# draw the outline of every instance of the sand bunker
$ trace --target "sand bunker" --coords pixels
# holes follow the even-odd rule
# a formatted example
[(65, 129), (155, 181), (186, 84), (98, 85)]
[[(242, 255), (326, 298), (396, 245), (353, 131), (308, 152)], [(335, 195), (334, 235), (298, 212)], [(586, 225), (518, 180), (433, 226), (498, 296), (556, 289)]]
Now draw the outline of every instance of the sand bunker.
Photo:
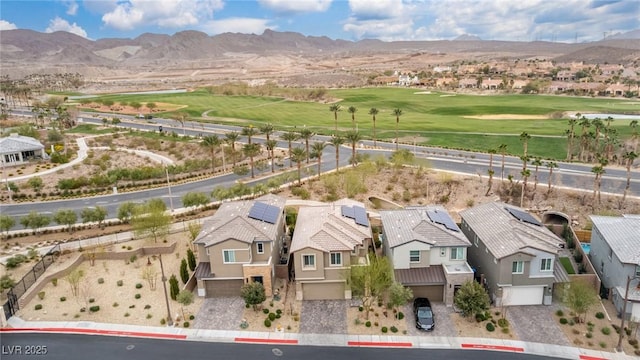
[(468, 116), (464, 116), (464, 118), (472, 119), (485, 120), (543, 120), (549, 118), (545, 115), (527, 115), (505, 114), (489, 114), (491, 115)]

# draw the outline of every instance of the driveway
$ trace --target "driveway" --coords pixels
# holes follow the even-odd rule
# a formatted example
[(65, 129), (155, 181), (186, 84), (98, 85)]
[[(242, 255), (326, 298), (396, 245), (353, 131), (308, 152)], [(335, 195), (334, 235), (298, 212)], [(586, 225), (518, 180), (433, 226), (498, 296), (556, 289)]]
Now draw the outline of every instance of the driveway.
[(304, 300), (302, 304), (300, 320), (300, 333), (315, 334), (347, 334), (347, 301), (343, 300), (320, 300), (310, 301)]
[(570, 346), (571, 345), (560, 328), (558, 322), (554, 317), (554, 313), (558, 308), (557, 306), (535, 305), (530, 306), (518, 306), (508, 307), (506, 311), (506, 315), (511, 327), (519, 339), (525, 341)]
[(452, 307), (448, 307), (443, 303), (432, 303), (432, 310), (434, 314), (435, 324), (435, 329), (429, 332), (416, 329), (415, 317), (413, 314), (413, 308), (411, 303), (405, 306), (403, 311), (407, 319), (408, 335), (413, 336), (428, 336), (449, 337), (453, 337), (457, 336), (455, 326), (451, 319), (450, 315), (454, 312)]
[(205, 299), (194, 321), (193, 328), (204, 329), (229, 330), (238, 330), (240, 324), (242, 320), (243, 313), (245, 308), (245, 301), (240, 297), (224, 297), (220, 298), (211, 298)]

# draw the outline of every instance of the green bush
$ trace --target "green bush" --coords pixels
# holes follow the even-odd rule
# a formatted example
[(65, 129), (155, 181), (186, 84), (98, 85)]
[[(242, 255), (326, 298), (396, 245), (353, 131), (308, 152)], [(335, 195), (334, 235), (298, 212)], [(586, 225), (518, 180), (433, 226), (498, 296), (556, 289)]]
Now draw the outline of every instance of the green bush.
[(190, 321), (191, 320), (194, 320), (195, 318), (195, 317), (193, 314), (189, 316)]
[(388, 332), (388, 328), (384, 326), (381, 328), (382, 333), (386, 333)]
[(485, 321), (487, 319), (485, 318), (483, 313), (476, 313), (475, 318), (476, 322), (480, 323), (481, 322)]
[(270, 321), (274, 321), (276, 318), (276, 314), (274, 313), (270, 313), (269, 312), (268, 317)]
[(358, 308), (359, 312), (363, 312), (364, 309), (363, 306), (359, 306)]
[(588, 332), (585, 334), (586, 338), (590, 338), (589, 339), (593, 337), (593, 336), (592, 332)]
[(100, 306), (96, 305), (97, 306), (91, 306), (89, 309), (90, 312), (96, 312), (100, 310)]
[(40, 300), (43, 300), (45, 296), (45, 291), (39, 291), (37, 295)]
[(601, 330), (601, 332), (605, 335), (610, 335), (611, 333), (611, 328), (607, 327), (603, 327)]
[(136, 289), (140, 289), (144, 286), (140, 283), (137, 283), (135, 286)]
[(140, 299), (141, 298), (141, 294), (137, 293), (139, 294), (135, 294), (135, 299)]
[(499, 318), (497, 322), (498, 326), (502, 328), (505, 328), (509, 326), (509, 323), (507, 319), (505, 318)]
[(595, 315), (596, 318), (599, 319), (604, 319), (605, 315), (603, 312), (597, 312)]
[(185, 328), (188, 328), (190, 325), (191, 324), (187, 321), (186, 320), (183, 324), (184, 329)]
[(35, 306), (35, 310), (41, 310), (43, 308), (42, 304), (36, 304)]
[(123, 287), (123, 280), (118, 280), (117, 282), (117, 286), (121, 287), (122, 285)]
[(486, 331), (487, 329), (490, 333), (491, 332), (495, 331), (495, 325), (494, 327), (493, 323), (490, 322), (486, 324)]
[(98, 278), (97, 282), (99, 283), (97, 284), (103, 284), (104, 282), (104, 278)]
[(564, 313), (563, 311), (559, 309), (559, 310), (556, 311), (555, 314), (560, 317), (561, 317), (565, 314)]
[(271, 321), (269, 319), (265, 319), (264, 322), (265, 327), (270, 327), (271, 325)]
[(51, 280), (52, 285), (55, 287), (57, 286), (58, 280), (59, 279), (55, 278)]
[(371, 327), (371, 322), (370, 321), (366, 321), (365, 326), (367, 327)]
[(564, 325), (568, 323), (568, 320), (565, 318), (563, 317), (559, 319), (560, 324), (563, 324)]
[(64, 297), (60, 297), (60, 301), (62, 302), (66, 301), (66, 297), (62, 296)]
[(88, 301), (90, 303), (94, 303), (95, 301), (95, 299), (93, 298), (89, 298)]
[(599, 341), (599, 346), (602, 348), (606, 348), (607, 346), (606, 342), (602, 341), (600, 343)]
[(393, 326), (391, 326), (390, 329), (392, 333), (397, 333), (398, 331), (397, 327)]
[(281, 315), (282, 314), (282, 310), (281, 309), (277, 309), (276, 311), (276, 315)]
[(263, 311), (264, 314), (269, 314), (270, 310), (266, 308), (264, 308)]
[(397, 317), (398, 320), (402, 320), (404, 318), (404, 314), (402, 312), (398, 312)]
[(167, 324), (166, 323), (166, 319), (164, 318), (163, 318), (160, 320), (160, 324), (163, 325)]

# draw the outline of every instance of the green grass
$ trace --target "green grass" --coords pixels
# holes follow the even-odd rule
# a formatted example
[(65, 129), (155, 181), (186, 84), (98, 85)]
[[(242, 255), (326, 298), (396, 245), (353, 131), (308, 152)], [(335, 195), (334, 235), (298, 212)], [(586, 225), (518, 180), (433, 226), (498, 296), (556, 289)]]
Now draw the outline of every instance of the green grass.
[(97, 134), (106, 134), (115, 132), (115, 128), (104, 128), (98, 129), (98, 125), (88, 124), (81, 124), (71, 129), (64, 132), (68, 133), (85, 134), (99, 135)]
[(569, 258), (567, 257), (560, 257), (559, 260), (562, 265), (566, 271), (569, 275), (575, 274), (575, 271), (571, 262)]

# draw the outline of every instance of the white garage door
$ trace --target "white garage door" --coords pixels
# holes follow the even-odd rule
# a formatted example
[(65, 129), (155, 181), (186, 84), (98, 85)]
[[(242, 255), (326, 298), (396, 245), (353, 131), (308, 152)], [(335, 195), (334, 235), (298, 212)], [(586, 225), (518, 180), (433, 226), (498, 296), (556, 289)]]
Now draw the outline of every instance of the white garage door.
[(504, 287), (502, 300), (504, 305), (510, 306), (519, 305), (541, 305), (543, 302), (544, 286), (517, 286), (515, 287)]

